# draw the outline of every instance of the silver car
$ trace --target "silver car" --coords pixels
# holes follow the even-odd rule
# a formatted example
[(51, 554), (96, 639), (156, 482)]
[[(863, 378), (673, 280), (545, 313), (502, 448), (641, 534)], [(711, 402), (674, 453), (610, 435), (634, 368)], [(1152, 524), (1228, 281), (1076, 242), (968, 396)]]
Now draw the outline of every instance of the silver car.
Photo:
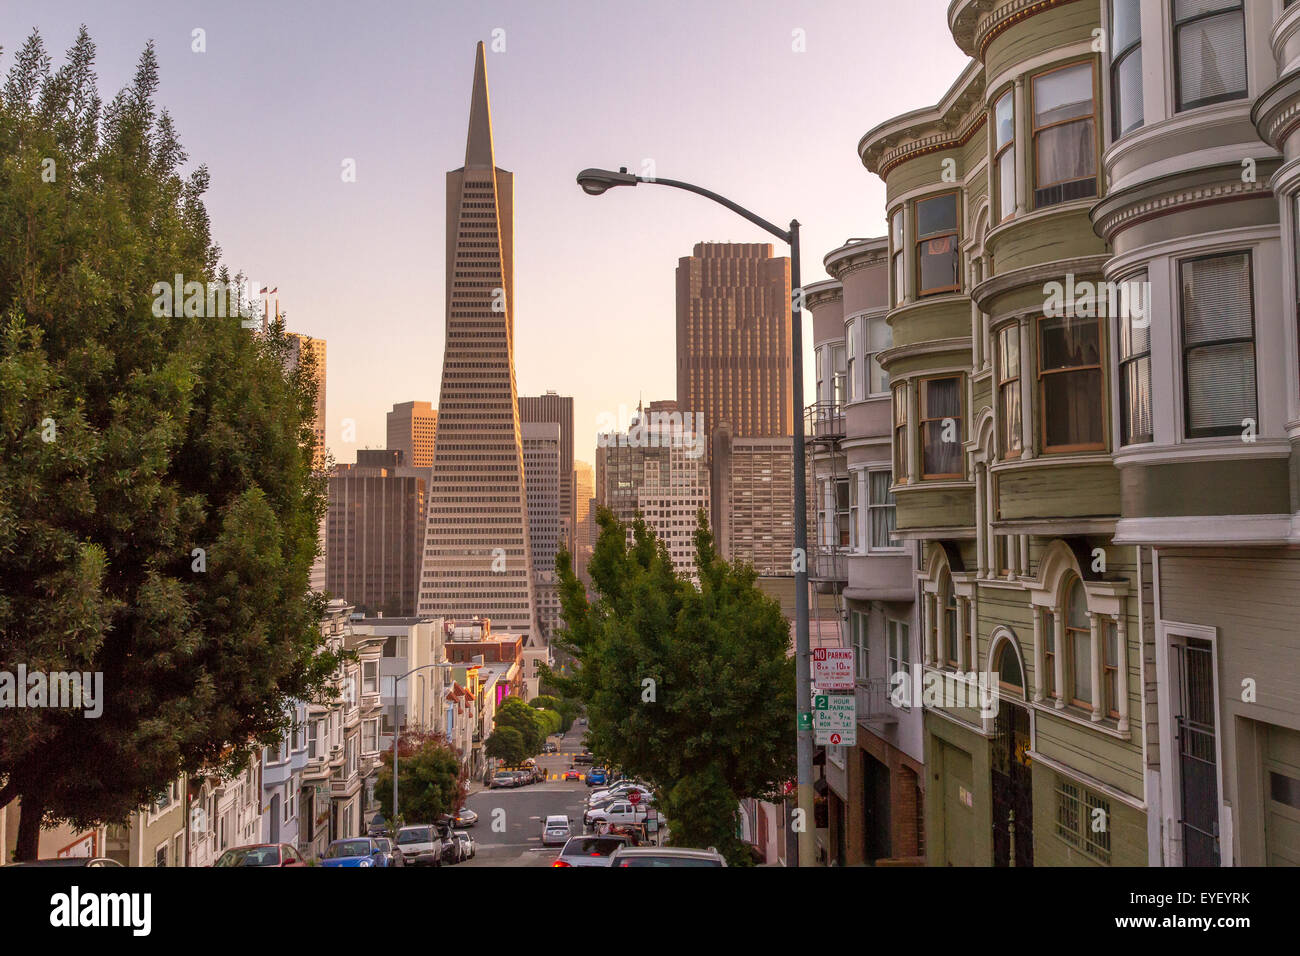
[(630, 845), (630, 838), (623, 835), (590, 835), (572, 836), (565, 844), (559, 856), (551, 866), (556, 867), (610, 867), (612, 855), (620, 848)]
[(398, 851), (402, 853), (406, 866), (441, 866), (442, 856), (442, 842), (435, 827), (426, 824), (402, 827), (398, 833), (396, 843)]
[(547, 815), (544, 820), (541, 837), (543, 846), (562, 846), (566, 844), (572, 834), (571, 822), (568, 817), (561, 815)]
[(614, 867), (726, 867), (725, 858), (712, 847), (704, 850), (696, 849), (652, 846), (636, 847), (628, 846), (619, 848), (613, 853), (609, 866)]

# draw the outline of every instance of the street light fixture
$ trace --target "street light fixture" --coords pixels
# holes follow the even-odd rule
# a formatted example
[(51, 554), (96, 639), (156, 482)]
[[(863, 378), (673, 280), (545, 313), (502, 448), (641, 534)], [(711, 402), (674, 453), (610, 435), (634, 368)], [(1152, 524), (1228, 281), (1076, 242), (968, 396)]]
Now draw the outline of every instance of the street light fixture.
[(814, 807), (812, 781), (813, 746), (807, 560), (806, 484), (803, 409), (802, 309), (803, 291), (801, 287), (799, 222), (792, 219), (788, 229), (783, 229), (719, 194), (690, 183), (662, 178), (636, 176), (622, 166), (617, 172), (590, 167), (577, 174), (577, 184), (589, 195), (601, 195), (611, 188), (642, 183), (664, 185), (698, 194), (727, 208), (788, 244), (791, 250), (792, 318), (791, 336), (793, 409), (795, 551), (793, 564), (795, 573), (796, 651), (797, 804), (803, 819), (803, 827), (798, 838), (798, 861), (800, 866), (815, 866), (816, 850), (813, 840)]

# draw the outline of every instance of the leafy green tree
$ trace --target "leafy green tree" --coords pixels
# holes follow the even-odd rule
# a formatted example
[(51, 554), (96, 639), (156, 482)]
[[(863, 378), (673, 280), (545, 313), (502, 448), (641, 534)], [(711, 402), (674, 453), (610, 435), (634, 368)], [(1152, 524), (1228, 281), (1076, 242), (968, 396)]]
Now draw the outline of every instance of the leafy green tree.
[(170, 115), (155, 108), (158, 68), (152, 44), (141, 55), (132, 83), (104, 106), (96, 89), (93, 44), (83, 26), (63, 66), (54, 71), (36, 32), (16, 54), (0, 92), (0, 670), (102, 672), (103, 712), (97, 720), (70, 710), (0, 708), (0, 807), (21, 798), (16, 858), (36, 857), (40, 828), (66, 822), (80, 828), (122, 821), (137, 807), (152, 802), (180, 772), (235, 771), (256, 747), (280, 739), (289, 700), (317, 697), (338, 661), (318, 651), (323, 600), (308, 593), (327, 478), (312, 471), (315, 376), (310, 363), (291, 363), (291, 341), (279, 326), (263, 337), (241, 327), (240, 319), (154, 309), (156, 283), (226, 281), (203, 202), (210, 176), (203, 165), (190, 169)]
[(512, 727), (503, 727), (495, 730), (488, 738), (485, 744), (485, 753), (489, 757), (501, 760), (508, 766), (517, 766), (529, 755), (522, 734)]
[(632, 544), (627, 544), (626, 527), (606, 508), (597, 513), (601, 531), (588, 567), (596, 597), (590, 602), (566, 552), (558, 556), (563, 621), (555, 640), (576, 662), (569, 675), (544, 674), (556, 689), (583, 702), (589, 721), (587, 739), (592, 751), (655, 785), (675, 844), (716, 846), (736, 866), (753, 862), (735, 836), (739, 799), (768, 796), (795, 772), (795, 685), (789, 626), (776, 602), (758, 589), (752, 566), (729, 564), (717, 555), (704, 513), (700, 511), (695, 539), (699, 586), (675, 572), (667, 550), (639, 516), (632, 524)]
[(560, 723), (558, 729), (551, 732), (567, 733), (579, 711), (579, 705), (570, 699), (553, 695), (543, 694), (529, 701), (529, 705), (537, 709), (554, 711), (560, 716)]
[(521, 734), (525, 750), (524, 757), (539, 753), (546, 737), (542, 726), (539, 722), (538, 712), (534, 710), (517, 697), (507, 697), (496, 709), (494, 724), (495, 729), (512, 728)]
[[(401, 818), (412, 823), (432, 823), (444, 815), (456, 813), (464, 804), (467, 792), (467, 782), (458, 752), (441, 733), (413, 732), (401, 735), (398, 753), (398, 808)], [(392, 820), (392, 789), (393, 783), (392, 748), (382, 753), (382, 763), (376, 779), (375, 796), (385, 819)]]

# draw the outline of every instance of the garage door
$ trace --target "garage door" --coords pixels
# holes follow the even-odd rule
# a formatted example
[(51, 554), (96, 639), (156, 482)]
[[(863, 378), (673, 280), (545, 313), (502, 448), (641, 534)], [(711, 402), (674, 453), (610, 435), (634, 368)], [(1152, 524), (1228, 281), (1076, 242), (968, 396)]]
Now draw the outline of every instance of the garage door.
[(1266, 731), (1263, 790), (1265, 806), (1266, 852), (1267, 866), (1300, 866), (1300, 732), (1269, 726)]

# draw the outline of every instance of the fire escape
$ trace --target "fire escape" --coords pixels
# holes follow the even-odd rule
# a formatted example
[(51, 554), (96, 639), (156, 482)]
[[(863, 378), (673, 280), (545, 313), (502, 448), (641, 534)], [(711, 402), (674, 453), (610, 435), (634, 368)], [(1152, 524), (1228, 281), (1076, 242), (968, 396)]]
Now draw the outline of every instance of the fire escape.
[(809, 578), (815, 600), (817, 595), (831, 595), (838, 615), (843, 613), (842, 592), (847, 583), (847, 556), (850, 544), (849, 514), (850, 504), (849, 476), (842, 444), (845, 437), (845, 414), (843, 405), (836, 402), (816, 402), (805, 409), (805, 445), (809, 471), (810, 503)]

